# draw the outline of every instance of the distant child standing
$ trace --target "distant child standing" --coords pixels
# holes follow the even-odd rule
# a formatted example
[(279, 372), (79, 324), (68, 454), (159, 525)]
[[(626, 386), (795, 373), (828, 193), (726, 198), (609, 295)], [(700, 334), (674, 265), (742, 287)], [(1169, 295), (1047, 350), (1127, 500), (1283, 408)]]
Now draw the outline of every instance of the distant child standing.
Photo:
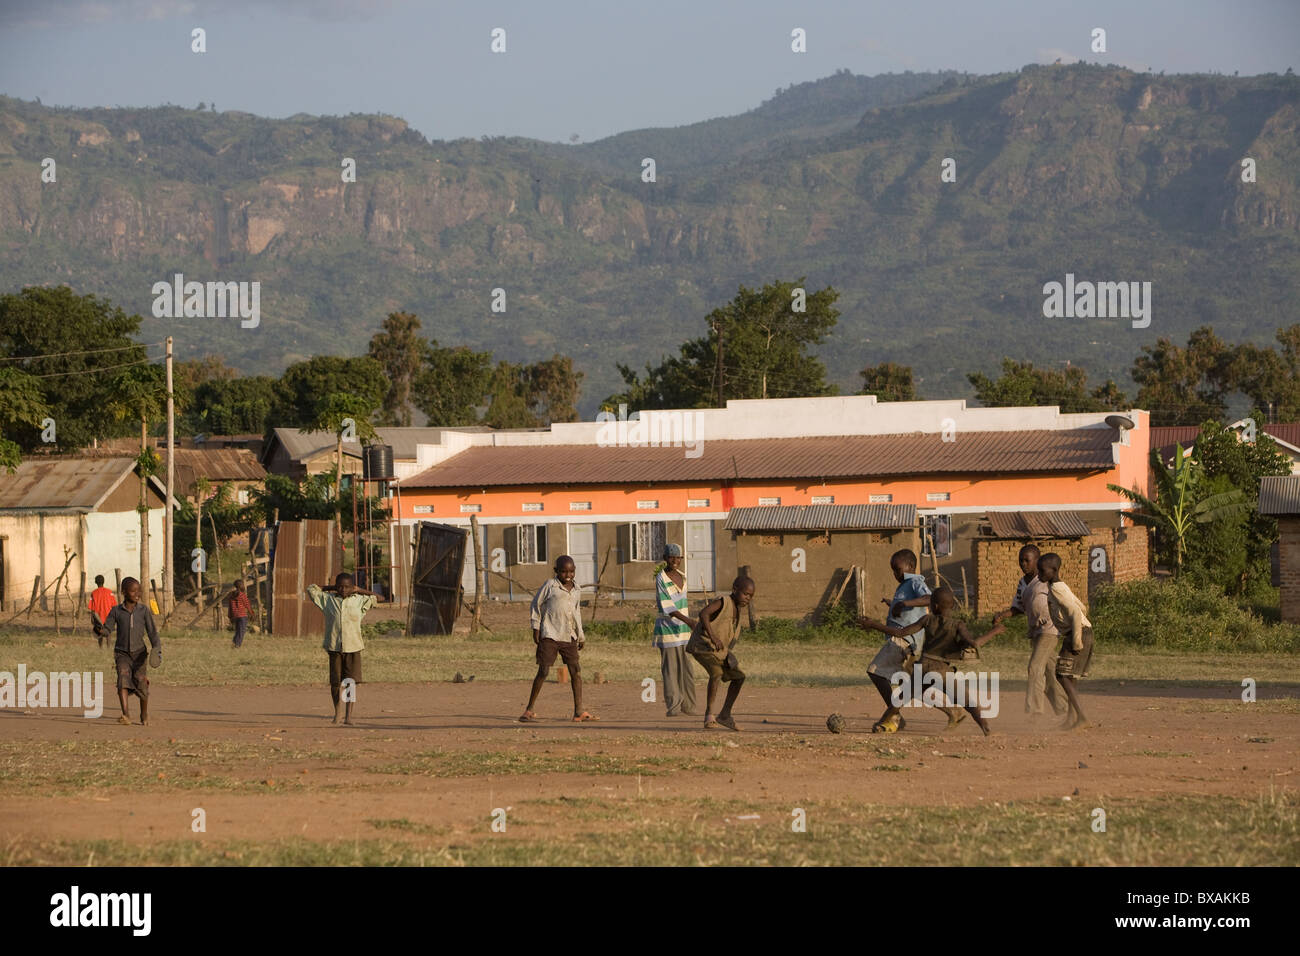
[(354, 700), (342, 700), (341, 688), (344, 681), (351, 679), (353, 692), (362, 679), (361, 656), (364, 645), (361, 633), (362, 617), (377, 604), (375, 597), (369, 590), (357, 588), (352, 574), (341, 573), (336, 576), (335, 585), (322, 588), (312, 583), (307, 589), (308, 598), (324, 613), (325, 625), (323, 647), (329, 656), (329, 679), (334, 711), (333, 723), (338, 725), (342, 716), (344, 724), (353, 725)]
[(535, 659), (538, 666), (526, 709), (519, 719), (523, 722), (535, 722), (539, 719), (534, 712), (534, 707), (548, 673), (558, 655), (570, 673), (574, 706), (574, 722), (586, 722), (600, 719), (583, 709), (579, 654), (585, 643), (581, 617), (581, 588), (576, 585), (576, 564), (570, 556), (563, 555), (556, 559), (553, 576), (542, 585), (534, 596), (531, 607), (532, 638), (536, 647)]
[(667, 716), (687, 715), (694, 717), (696, 688), (692, 666), (686, 648), (696, 621), (688, 615), (688, 591), (685, 578), (680, 569), (683, 557), (681, 546), (671, 543), (666, 545), (663, 556), (665, 566), (656, 576), (655, 582), (659, 613), (654, 624), (654, 646), (660, 650), (662, 683)]
[(96, 586), (89, 598), (88, 604), (92, 617), (93, 630), (98, 642), (98, 646), (102, 647), (109, 633), (106, 623), (108, 614), (117, 603), (112, 591), (104, 586), (105, 580), (104, 575), (98, 575), (94, 578)]
[(105, 625), (116, 632), (114, 655), (118, 680), (118, 693), (122, 714), (117, 722), (129, 725), (128, 694), (134, 694), (140, 699), (140, 725), (148, 726), (148, 704), (150, 683), (147, 674), (147, 668), (150, 663), (150, 645), (153, 650), (154, 666), (161, 665), (161, 642), (150, 607), (141, 602), (141, 585), (137, 579), (128, 577), (122, 580), (123, 601), (108, 612)]
[(1069, 706), (1063, 730), (1082, 730), (1089, 726), (1078, 701), (1077, 681), (1086, 675), (1090, 662), (1094, 644), (1093, 631), (1082, 602), (1060, 578), (1061, 559), (1056, 553), (1047, 553), (1038, 560), (1039, 576), (1046, 584), (1049, 609), (1053, 623), (1063, 639), (1056, 667), (1056, 676), (1068, 698)]
[[(712, 601), (701, 611), (686, 649), (704, 668), (708, 676), (705, 728), (739, 730), (732, 715), (732, 710), (746, 677), (733, 651), (741, 633), (740, 612), (752, 602), (755, 591), (755, 582), (747, 576), (739, 576), (733, 582), (731, 592)], [(715, 702), (718, 689), (725, 681), (729, 686), (723, 706), (715, 715)]]
[[(873, 733), (894, 733), (906, 726), (900, 710), (892, 704), (892, 684), (896, 675), (904, 673), (921, 650), (924, 638), (917, 642), (914, 631), (905, 636), (890, 636), (868, 666), (868, 675), (886, 704), (886, 710), (872, 728)], [(922, 576), (916, 573), (917, 556), (911, 549), (901, 549), (891, 556), (891, 570), (898, 584), (892, 602), (882, 598), (882, 603), (890, 604), (890, 612), (886, 622), (889, 627), (902, 631), (925, 617), (931, 593)]]
[(228, 597), (228, 606), (230, 618), (234, 627), (233, 647), (240, 648), (246, 634), (251, 607), (246, 591), (246, 586), (242, 577), (235, 582), (235, 587)]

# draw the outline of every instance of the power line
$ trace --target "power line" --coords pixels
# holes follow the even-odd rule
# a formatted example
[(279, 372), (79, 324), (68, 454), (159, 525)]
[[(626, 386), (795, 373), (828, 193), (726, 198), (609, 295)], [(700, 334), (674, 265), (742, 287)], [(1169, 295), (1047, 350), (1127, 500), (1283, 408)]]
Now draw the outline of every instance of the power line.
[(166, 343), (160, 342), (143, 344), (135, 344), (127, 346), (100, 349), (53, 353), (49, 353), (41, 355), (0, 357), (0, 362), (13, 362), (52, 358), (56, 358), (130, 350), (141, 348), (147, 349), (157, 347), (161, 347)]
[(71, 375), (81, 375), (106, 371), (116, 369), (155, 364), (149, 358), (135, 362), (124, 363), (117, 365), (100, 367), (92, 369), (83, 369), (74, 371), (42, 374), (43, 375), (33, 375), (30, 377), (40, 379), (56, 377), (63, 377)]

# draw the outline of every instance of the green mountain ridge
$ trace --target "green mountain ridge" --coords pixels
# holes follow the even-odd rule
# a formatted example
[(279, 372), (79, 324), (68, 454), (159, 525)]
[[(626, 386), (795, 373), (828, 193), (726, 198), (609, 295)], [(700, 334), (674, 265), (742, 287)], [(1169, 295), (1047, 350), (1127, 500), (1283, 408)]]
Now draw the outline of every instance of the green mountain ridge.
[[(703, 332), (703, 316), (745, 285), (806, 276), (809, 287), (836, 286), (842, 317), (822, 356), (842, 390), (857, 390), (856, 369), (887, 360), (913, 365), (925, 397), (969, 396), (966, 372), (994, 370), (1004, 356), (1057, 365), (1068, 361), (1130, 387), (1127, 372), (1142, 345), (1210, 323), (1225, 339), (1269, 342), (1275, 329), (1295, 322), (1300, 280), (1300, 79), (1293, 77), (1160, 76), (1079, 64), (980, 77), (952, 73), (860, 78), (844, 72), (785, 90), (749, 113), (673, 129), (634, 131), (576, 147), (516, 138), (428, 142), (395, 116), (264, 118), (181, 109), (53, 109), (0, 96), (0, 290), (63, 282), (142, 314), (147, 342), (174, 333), (182, 358), (216, 352), (247, 373), (271, 373), (312, 354), (360, 354), (388, 311), (414, 311), (441, 344), (467, 344), (515, 361), (569, 353), (585, 374), (583, 414), (620, 385), (615, 363), (640, 368)], [(262, 325), (245, 331), (232, 319), (153, 319), (151, 285), (178, 272), (190, 279), (260, 280)], [(1068, 273), (1081, 280), (1153, 282), (1153, 322), (1139, 331), (1126, 319), (1044, 319), (1042, 286)], [(39, 164), (47, 155), (57, 161), (58, 182), (42, 185)], [(655, 157), (658, 182), (641, 182), (641, 159)], [(340, 181), (342, 158), (356, 159), (357, 183)], [(1241, 182), (1241, 159), (1255, 159), (1257, 182)], [(489, 310), (494, 288), (506, 289), (507, 312)], [(956, 160), (956, 183), (940, 182), (943, 159)]]

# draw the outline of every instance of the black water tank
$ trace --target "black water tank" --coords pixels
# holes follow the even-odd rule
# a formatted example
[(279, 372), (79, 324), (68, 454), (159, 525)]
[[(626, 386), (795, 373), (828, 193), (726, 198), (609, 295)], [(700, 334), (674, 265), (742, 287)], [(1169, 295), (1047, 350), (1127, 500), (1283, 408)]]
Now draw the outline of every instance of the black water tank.
[(393, 450), (391, 445), (377, 444), (368, 444), (364, 450), (364, 480), (371, 481), (390, 480), (394, 479)]

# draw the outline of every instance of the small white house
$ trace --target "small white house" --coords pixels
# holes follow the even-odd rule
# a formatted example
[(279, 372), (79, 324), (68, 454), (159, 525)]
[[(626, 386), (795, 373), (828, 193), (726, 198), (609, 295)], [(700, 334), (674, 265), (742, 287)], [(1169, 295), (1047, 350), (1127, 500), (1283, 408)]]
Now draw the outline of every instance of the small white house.
[[(42, 591), (61, 574), (68, 551), (76, 554), (68, 568), (68, 586), (59, 606), (72, 610), (66, 602), (67, 593), (77, 600), (84, 571), (87, 591), (93, 588), (94, 576), (102, 573), (110, 589), (116, 582), (115, 569), (124, 577), (140, 577), (139, 475), (133, 458), (120, 457), (95, 459), (55, 458), (25, 460), (12, 475), (0, 470), (0, 608), (11, 611), (26, 606), (39, 575)], [(160, 584), (165, 555), (163, 537), (165, 485), (155, 476), (147, 486), (150, 576)], [(53, 606), (52, 587), (42, 605)]]

